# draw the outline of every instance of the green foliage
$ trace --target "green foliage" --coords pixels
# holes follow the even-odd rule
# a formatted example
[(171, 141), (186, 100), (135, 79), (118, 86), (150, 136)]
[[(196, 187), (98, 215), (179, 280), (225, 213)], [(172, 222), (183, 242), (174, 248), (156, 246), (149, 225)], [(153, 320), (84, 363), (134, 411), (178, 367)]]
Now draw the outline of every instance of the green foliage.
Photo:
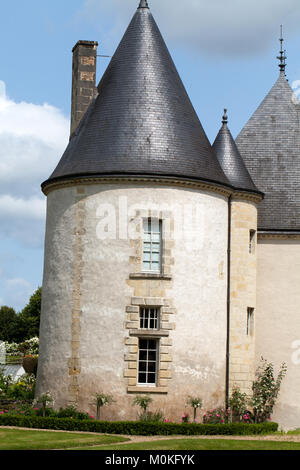
[(233, 421), (238, 420), (236, 421), (241, 421), (243, 416), (244, 416), (248, 413), (246, 412), (249, 399), (249, 398), (246, 393), (242, 393), (239, 388), (240, 387), (235, 386), (233, 389), (231, 396), (229, 400), (229, 404), (231, 411), (231, 418)]
[(250, 435), (269, 434), (278, 430), (278, 423), (249, 424), (239, 423), (210, 425), (212, 424), (200, 424), (154, 423), (141, 421), (131, 422), (112, 422), (89, 420), (80, 420), (65, 418), (47, 418), (28, 416), (13, 416), (5, 414), (0, 415), (0, 426), (11, 426), (31, 428), (73, 431), (93, 432), (109, 434), (140, 435), (239, 435)]
[(54, 404), (53, 403), (53, 399), (49, 391), (45, 393), (36, 398), (34, 402), (41, 405), (42, 412), (43, 418), (44, 416), (45, 418), (48, 405)]
[(21, 312), (17, 314), (14, 309), (4, 306), (0, 308), (0, 340), (10, 342), (20, 343), (30, 339), (30, 338), (39, 336), (39, 329), (41, 306), (41, 300), (42, 290), (40, 286), (31, 297), (28, 303)]
[(10, 341), (13, 339), (15, 326), (16, 326), (17, 318), (18, 318), (16, 313), (14, 309), (6, 306), (2, 306), (0, 309), (0, 341)]
[(206, 424), (218, 424), (225, 425), (223, 424), (228, 422), (229, 411), (222, 408), (215, 408), (217, 409), (212, 409), (207, 411), (203, 416), (203, 423)]
[(54, 412), (56, 417), (61, 418), (70, 418), (80, 420), (85, 420), (89, 419), (89, 414), (87, 413), (81, 412), (76, 409), (76, 407), (71, 405), (65, 408), (60, 408), (58, 412)]
[(105, 394), (101, 392), (100, 393), (96, 393), (94, 397), (94, 404), (96, 405), (97, 413), (96, 411), (97, 420), (101, 419), (100, 418), (100, 411), (103, 406), (106, 406), (114, 402), (113, 397), (110, 395)]
[(271, 415), (277, 399), (282, 381), (285, 376), (288, 368), (284, 362), (281, 366), (277, 378), (274, 375), (274, 367), (272, 363), (268, 363), (265, 359), (261, 358), (261, 363), (256, 372), (256, 379), (253, 383), (252, 387), (253, 393), (250, 403), (253, 409), (254, 419), (255, 423), (261, 423), (271, 418)]
[(153, 401), (151, 397), (147, 396), (142, 396), (136, 395), (133, 401), (133, 405), (139, 406), (142, 410), (142, 415), (139, 416), (139, 419), (143, 419), (144, 416), (145, 418), (147, 414), (147, 410), (151, 402)]
[(194, 411), (194, 422), (196, 422), (197, 414), (197, 409), (201, 409), (203, 404), (203, 402), (201, 398), (197, 397), (193, 397), (189, 396), (187, 401), (187, 405), (192, 407)]
[(149, 411), (140, 415), (139, 418), (141, 421), (150, 422), (162, 422), (164, 421), (164, 417), (163, 413), (159, 410), (155, 412), (151, 412)]
[(40, 286), (31, 297), (28, 303), (18, 316), (18, 330), (17, 334), (18, 338), (18, 341), (24, 341), (29, 339), (35, 337), (39, 336), (39, 330), (41, 307), (41, 302), (42, 290)]

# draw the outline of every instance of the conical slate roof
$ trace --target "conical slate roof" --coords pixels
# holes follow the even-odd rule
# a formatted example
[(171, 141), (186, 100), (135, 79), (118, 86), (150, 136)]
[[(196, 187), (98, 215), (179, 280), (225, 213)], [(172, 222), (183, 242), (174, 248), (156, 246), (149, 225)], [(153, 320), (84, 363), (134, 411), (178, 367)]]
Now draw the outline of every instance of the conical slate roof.
[(57, 167), (49, 179), (42, 185), (43, 189), (49, 182), (74, 177), (117, 175), (165, 176), (195, 179), (230, 185), (222, 170), (188, 96), (163, 39), (149, 9), (146, 1), (142, 0), (98, 87), (99, 95), (91, 105), (69, 144)]
[(285, 76), (284, 71), (281, 71), (279, 78), (269, 93), (236, 139), (237, 146), (250, 173), (257, 187), (265, 193), (265, 198), (259, 206), (258, 213), (258, 226), (260, 230), (295, 230), (300, 231), (300, 105), (291, 88)]
[(235, 189), (248, 191), (259, 192), (254, 183), (248, 171), (236, 145), (228, 126), (227, 110), (225, 110), (222, 126), (217, 136), (213, 145), (213, 149), (224, 172), (231, 184)]

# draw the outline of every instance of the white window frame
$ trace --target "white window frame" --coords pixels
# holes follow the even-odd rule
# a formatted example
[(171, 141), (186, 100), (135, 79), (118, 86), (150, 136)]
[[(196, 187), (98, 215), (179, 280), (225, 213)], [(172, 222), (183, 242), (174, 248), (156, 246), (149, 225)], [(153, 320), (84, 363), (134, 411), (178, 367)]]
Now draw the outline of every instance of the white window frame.
[[(139, 327), (140, 329), (155, 330), (159, 330), (160, 328), (160, 308), (158, 307), (154, 307), (150, 306), (148, 307), (140, 306), (139, 319), (140, 323)], [(151, 322), (153, 322), (153, 327), (151, 327)]]
[[(159, 362), (159, 340), (150, 338), (139, 338), (138, 353), (138, 386), (157, 387), (158, 380)], [(154, 373), (148, 370), (149, 364), (155, 362), (155, 381), (153, 382), (148, 382), (149, 374), (154, 374)], [(141, 351), (147, 351), (147, 356), (146, 360), (141, 360), (140, 355)], [(149, 359), (149, 352), (153, 352), (154, 350), (156, 354), (156, 358), (155, 361)], [(147, 349), (141, 349), (141, 341), (147, 341)], [(140, 382), (140, 374), (146, 374), (146, 382)], [(149, 347), (149, 342), (155, 342), (156, 348), (151, 350)], [(146, 363), (146, 371), (140, 370), (141, 363)]]
[[(162, 273), (162, 220), (154, 218), (147, 218), (143, 220), (143, 244), (142, 267), (142, 271), (148, 273)], [(158, 221), (159, 232), (154, 232), (154, 228)], [(153, 258), (158, 253), (158, 261), (154, 261)], [(145, 263), (149, 264), (149, 269), (145, 267)], [(147, 254), (149, 255), (149, 260), (144, 256)]]

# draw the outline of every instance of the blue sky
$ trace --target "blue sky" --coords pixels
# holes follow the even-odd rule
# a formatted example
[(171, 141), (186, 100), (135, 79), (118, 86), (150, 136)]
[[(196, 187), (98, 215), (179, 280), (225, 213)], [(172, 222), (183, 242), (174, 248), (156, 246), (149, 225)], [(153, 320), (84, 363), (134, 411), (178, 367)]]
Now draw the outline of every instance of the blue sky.
[[(40, 183), (48, 177), (56, 165), (68, 141), (71, 88), (72, 47), (80, 39), (97, 40), (100, 44), (98, 54), (112, 55), (137, 7), (138, 0), (13, 0), (1, 4), (0, 31), (0, 51), (1, 57), (0, 80), (0, 305), (8, 304), (19, 310), (26, 304), (31, 294), (42, 282), (45, 211), (45, 198), (40, 191)], [(149, 0), (149, 4), (208, 137), (213, 141), (220, 127), (223, 108), (228, 107), (231, 131), (235, 137), (250, 117), (278, 77), (277, 57), (279, 50), (279, 27), (283, 24), (288, 60), (287, 75), (291, 84), (300, 79), (300, 29), (300, 0), (226, 0), (188, 0), (181, 2), (170, 0)], [(108, 59), (100, 58), (98, 62), (98, 81), (108, 64)]]

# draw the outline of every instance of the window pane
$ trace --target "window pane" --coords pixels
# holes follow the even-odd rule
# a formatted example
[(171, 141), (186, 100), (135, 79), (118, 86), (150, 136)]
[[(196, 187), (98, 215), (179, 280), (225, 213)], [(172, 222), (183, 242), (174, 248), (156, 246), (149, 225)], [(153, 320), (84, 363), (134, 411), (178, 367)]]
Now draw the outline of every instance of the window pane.
[(144, 373), (139, 373), (139, 383), (147, 383), (146, 380), (147, 375)]
[(148, 383), (150, 383), (155, 384), (156, 382), (156, 374), (151, 374), (153, 373), (149, 374), (148, 375)]
[(141, 338), (140, 343), (140, 349), (147, 349), (148, 347), (147, 340), (142, 340)]
[(148, 348), (151, 349), (156, 350), (156, 344), (157, 344), (155, 340), (149, 340), (149, 343)]
[(148, 365), (148, 371), (150, 372), (154, 372), (155, 374), (156, 370), (156, 362), (149, 362)]

